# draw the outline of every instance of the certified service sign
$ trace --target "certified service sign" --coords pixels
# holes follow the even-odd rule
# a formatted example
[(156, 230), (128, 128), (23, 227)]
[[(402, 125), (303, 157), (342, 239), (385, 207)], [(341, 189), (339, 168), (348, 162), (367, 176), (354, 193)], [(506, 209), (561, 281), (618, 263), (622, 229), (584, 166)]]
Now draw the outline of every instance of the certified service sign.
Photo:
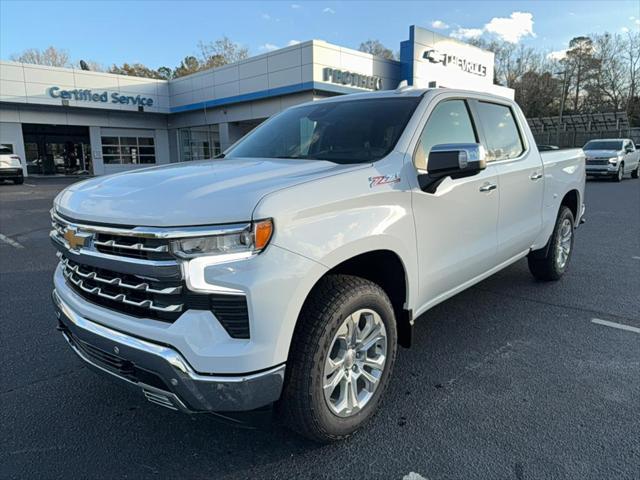
[(148, 107), (152, 107), (154, 102), (152, 98), (144, 97), (140, 95), (134, 96), (122, 95), (117, 92), (108, 93), (107, 91), (100, 92), (96, 92), (86, 89), (63, 90), (56, 86), (47, 89), (48, 95), (53, 98), (59, 98), (65, 100), (71, 100), (89, 102), (108, 103)]

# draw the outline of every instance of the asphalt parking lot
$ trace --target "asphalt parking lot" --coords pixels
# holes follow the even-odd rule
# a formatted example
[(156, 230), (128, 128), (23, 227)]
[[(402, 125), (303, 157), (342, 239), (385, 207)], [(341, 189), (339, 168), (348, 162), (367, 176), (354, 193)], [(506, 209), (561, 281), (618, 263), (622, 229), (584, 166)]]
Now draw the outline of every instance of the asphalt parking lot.
[[(82, 365), (57, 331), (50, 300), (51, 278), (56, 259), (48, 240), (49, 212), (54, 195), (74, 179), (27, 179), (23, 186), (0, 184), (1, 383), (0, 388), (0, 478), (260, 478), (401, 479), (413, 472), (426, 479), (639, 479), (640, 471), (640, 181), (627, 179), (620, 184), (600, 180), (587, 183), (587, 223), (578, 229), (571, 269), (559, 284), (535, 283), (524, 260), (431, 310), (416, 323), (414, 348), (400, 351), (392, 383), (380, 413), (362, 432), (345, 442), (327, 446), (315, 445), (269, 422), (255, 428), (240, 428), (222, 423), (210, 416), (185, 416), (148, 403), (138, 394), (96, 375)], [(630, 327), (622, 329), (593, 322), (598, 319)]]

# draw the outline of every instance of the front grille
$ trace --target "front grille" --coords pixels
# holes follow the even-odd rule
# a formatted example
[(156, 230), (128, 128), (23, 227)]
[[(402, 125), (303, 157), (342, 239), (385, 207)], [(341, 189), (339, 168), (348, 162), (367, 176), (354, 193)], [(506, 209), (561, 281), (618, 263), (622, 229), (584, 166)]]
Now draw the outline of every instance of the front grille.
[[(133, 236), (120, 235), (104, 232), (97, 232), (93, 238), (92, 243), (96, 250), (102, 253), (131, 258), (150, 260), (175, 260), (175, 257), (171, 254), (169, 243), (166, 239), (149, 238), (138, 236)], [(64, 238), (65, 224), (59, 219), (54, 216), (52, 220), (52, 227), (57, 232), (60, 237)]]
[(586, 160), (586, 164), (589, 165), (608, 165), (609, 163), (609, 159), (607, 158), (587, 158)]
[[(239, 295), (195, 293), (188, 290), (180, 269), (179, 260), (172, 256), (166, 239), (141, 236), (138, 230), (82, 225), (77, 225), (54, 214), (52, 218), (52, 239), (61, 251), (61, 268), (67, 284), (79, 295), (88, 301), (100, 306), (138, 318), (148, 318), (171, 323), (175, 321), (187, 310), (203, 310), (212, 312), (231, 338), (250, 339), (249, 317), (246, 296)], [(75, 240), (82, 243), (77, 256), (68, 252)], [(90, 255), (103, 255), (104, 261), (96, 263)]]
[[(63, 272), (68, 284), (81, 296), (92, 302), (133, 316), (151, 318), (159, 320), (173, 322), (179, 317), (190, 297), (200, 297), (204, 295), (192, 294), (182, 294), (183, 290), (182, 282), (177, 282), (153, 280), (78, 264), (67, 258), (63, 257), (61, 261)], [(191, 302), (197, 304), (203, 302)]]

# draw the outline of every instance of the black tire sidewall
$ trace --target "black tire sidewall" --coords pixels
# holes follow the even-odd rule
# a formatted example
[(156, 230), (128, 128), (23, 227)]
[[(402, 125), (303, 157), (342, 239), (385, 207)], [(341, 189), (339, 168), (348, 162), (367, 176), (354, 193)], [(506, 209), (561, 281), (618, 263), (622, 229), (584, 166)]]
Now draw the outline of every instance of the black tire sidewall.
[[(394, 363), (397, 346), (397, 333), (393, 309), (381, 289), (379, 293), (360, 293), (348, 298), (337, 310), (331, 319), (327, 321), (324, 332), (314, 355), (314, 363), (311, 367), (312, 407), (315, 414), (318, 427), (332, 437), (342, 437), (350, 434), (370, 419), (377, 409), (383, 394), (387, 387)], [(387, 337), (387, 358), (380, 382), (373, 396), (362, 410), (350, 417), (343, 418), (336, 415), (331, 411), (324, 398), (323, 385), (323, 373), (325, 361), (330, 349), (333, 338), (347, 316), (361, 309), (372, 309), (379, 314), (385, 326)]]

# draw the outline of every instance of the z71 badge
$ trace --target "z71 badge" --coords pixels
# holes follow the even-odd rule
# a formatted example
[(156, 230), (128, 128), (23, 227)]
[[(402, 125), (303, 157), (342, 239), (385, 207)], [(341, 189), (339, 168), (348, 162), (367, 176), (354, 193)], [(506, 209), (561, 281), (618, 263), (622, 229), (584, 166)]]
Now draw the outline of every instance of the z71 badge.
[(394, 175), (390, 175), (380, 176), (369, 177), (370, 187), (371, 188), (378, 186), (397, 183), (401, 181), (398, 173)]

